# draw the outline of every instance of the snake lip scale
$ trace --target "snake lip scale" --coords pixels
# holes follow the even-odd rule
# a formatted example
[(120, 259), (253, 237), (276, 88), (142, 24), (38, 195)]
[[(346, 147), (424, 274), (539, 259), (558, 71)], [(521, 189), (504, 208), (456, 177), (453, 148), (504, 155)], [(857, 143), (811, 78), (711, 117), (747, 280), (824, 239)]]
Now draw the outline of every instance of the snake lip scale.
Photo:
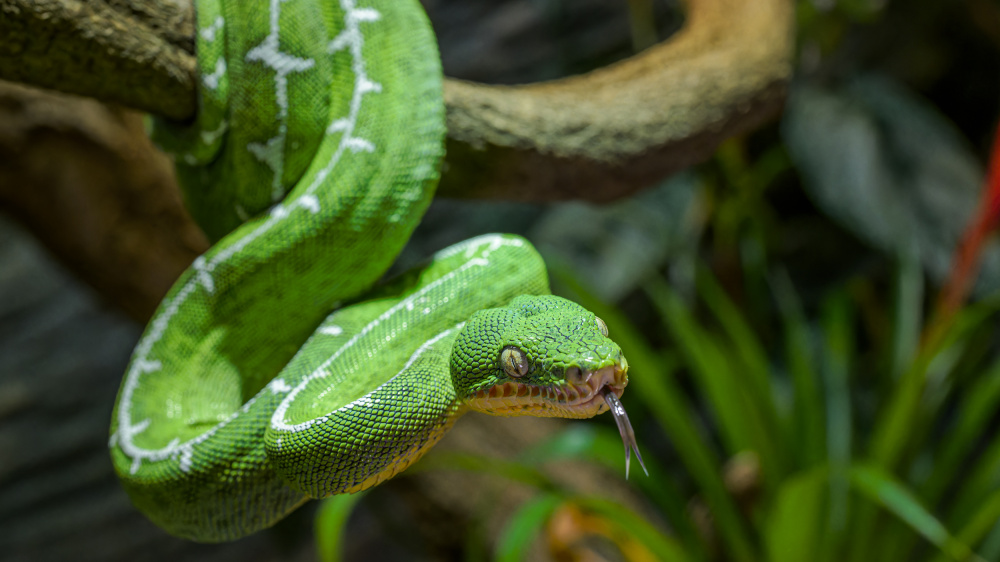
[(625, 367), (616, 364), (592, 371), (571, 367), (565, 370), (565, 383), (542, 386), (510, 381), (494, 385), (480, 390), (469, 397), (468, 404), (472, 409), (498, 415), (516, 415), (553, 416), (571, 418), (588, 418), (608, 410), (608, 405), (601, 391), (606, 388), (617, 396), (621, 396), (628, 381)]

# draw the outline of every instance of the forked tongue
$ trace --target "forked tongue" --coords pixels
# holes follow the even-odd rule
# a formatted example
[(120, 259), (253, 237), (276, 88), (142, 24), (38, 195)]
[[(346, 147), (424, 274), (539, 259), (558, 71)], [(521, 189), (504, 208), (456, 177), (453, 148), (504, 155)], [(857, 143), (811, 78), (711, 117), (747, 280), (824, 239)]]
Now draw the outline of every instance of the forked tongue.
[(617, 425), (624, 443), (626, 467), (626, 479), (628, 478), (630, 462), (630, 447), (635, 454), (645, 474), (648, 476), (648, 472), (645, 466), (638, 448), (633, 430), (625, 410), (618, 397), (608, 386), (604, 386), (601, 390), (602, 397), (609, 407)]

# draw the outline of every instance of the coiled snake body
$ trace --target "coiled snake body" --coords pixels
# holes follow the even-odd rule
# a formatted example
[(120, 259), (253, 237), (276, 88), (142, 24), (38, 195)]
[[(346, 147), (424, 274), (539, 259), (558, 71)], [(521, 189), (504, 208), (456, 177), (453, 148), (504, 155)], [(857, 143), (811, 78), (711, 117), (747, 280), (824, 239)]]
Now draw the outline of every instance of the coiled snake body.
[(443, 110), (439, 59), (429, 26), (416, 0), (200, 0), (197, 5), (201, 108), (195, 124), (157, 124), (157, 142), (173, 153), (189, 209), (216, 244), (184, 273), (161, 304), (137, 346), (120, 390), (112, 420), (110, 446), (115, 468), (134, 503), (155, 522), (175, 535), (206, 541), (230, 540), (271, 525), (307, 499), (361, 490), (393, 476), (427, 451), (463, 412), (474, 409), (500, 415), (590, 417), (616, 405), (627, 381), (627, 363), (601, 320), (574, 303), (549, 295), (544, 263), (526, 240), (508, 235), (485, 235), (442, 250), (423, 266), (378, 285), (430, 203), (443, 151)]

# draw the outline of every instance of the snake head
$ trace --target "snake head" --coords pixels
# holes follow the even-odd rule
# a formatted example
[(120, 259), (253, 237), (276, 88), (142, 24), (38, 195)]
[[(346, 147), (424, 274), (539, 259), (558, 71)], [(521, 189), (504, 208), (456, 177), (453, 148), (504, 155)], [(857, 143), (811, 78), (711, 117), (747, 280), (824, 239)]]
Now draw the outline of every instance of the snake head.
[(581, 306), (560, 297), (521, 295), (504, 307), (479, 311), (469, 319), (456, 341), (451, 358), (452, 379), (460, 399), (470, 409), (501, 416), (528, 415), (548, 417), (588, 418), (608, 410), (607, 393), (620, 397), (627, 383), (627, 363), (618, 345), (608, 337), (607, 328), (603, 321)]

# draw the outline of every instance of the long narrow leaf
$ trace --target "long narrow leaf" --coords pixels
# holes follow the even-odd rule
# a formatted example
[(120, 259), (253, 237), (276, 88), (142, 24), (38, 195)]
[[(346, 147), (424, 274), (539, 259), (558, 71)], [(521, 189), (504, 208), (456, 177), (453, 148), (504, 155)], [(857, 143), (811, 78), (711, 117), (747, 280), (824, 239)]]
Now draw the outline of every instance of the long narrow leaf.
[(913, 255), (901, 255), (899, 260), (894, 282), (893, 317), (892, 336), (888, 369), (893, 379), (897, 379), (905, 372), (916, 353), (920, 336), (921, 314), (924, 292), (923, 272), (918, 257)]
[(650, 278), (644, 285), (691, 369), (692, 377), (707, 396), (731, 454), (746, 450), (756, 450), (761, 460), (761, 465), (766, 481), (773, 483), (777, 481), (777, 472), (773, 461), (778, 455), (773, 433), (769, 433), (759, 411), (753, 405), (744, 378), (737, 373), (732, 363), (733, 359), (711, 335), (699, 327), (680, 299), (661, 278)]
[[(570, 427), (522, 454), (519, 458), (530, 463), (539, 463), (567, 458), (585, 458), (617, 471), (621, 469), (621, 438), (615, 430), (590, 423), (574, 423)], [(667, 519), (689, 552), (699, 552), (704, 549), (700, 539), (687, 514), (687, 502), (668, 471), (652, 456), (645, 460), (651, 476), (630, 479), (630, 483), (637, 487), (666, 513)]]
[(914, 531), (922, 536), (952, 560), (968, 560), (974, 557), (973, 552), (962, 542), (950, 534), (941, 522), (922, 506), (913, 493), (886, 471), (875, 465), (854, 465), (850, 471), (851, 484), (856, 491), (874, 503), (884, 508), (906, 524)]
[(318, 558), (323, 562), (337, 562), (342, 560), (342, 547), (345, 528), (350, 515), (358, 501), (365, 495), (365, 493), (337, 495), (324, 500), (317, 511), (314, 521), (314, 531)]
[(407, 470), (408, 474), (431, 470), (458, 470), (496, 475), (543, 490), (554, 491), (559, 489), (559, 485), (538, 469), (521, 463), (498, 458), (486, 457), (472, 454), (449, 451), (432, 451)]
[(946, 519), (952, 527), (961, 527), (966, 525), (980, 505), (984, 495), (995, 491), (1000, 485), (1000, 436), (995, 436), (966, 475), (962, 475), (958, 489), (954, 492), (954, 498)]
[(800, 468), (809, 468), (823, 461), (826, 457), (825, 406), (820, 389), (821, 380), (814, 366), (818, 363), (810, 335), (810, 331), (793, 285), (784, 272), (780, 271), (771, 277), (770, 282), (783, 319), (785, 330), (785, 345), (786, 359), (793, 387), (794, 417), (788, 429), (787, 447), (797, 452)]
[(827, 447), (830, 472), (830, 537), (835, 540), (845, 533), (848, 520), (848, 483), (846, 479), (846, 470), (851, 461), (851, 440), (852, 430), (849, 388), (849, 372), (851, 359), (853, 355), (853, 330), (849, 300), (844, 292), (836, 292), (824, 301), (822, 314), (825, 342), (824, 380), (826, 386), (827, 408)]
[(818, 559), (823, 547), (824, 507), (828, 489), (828, 470), (824, 467), (819, 467), (785, 480), (778, 490), (765, 527), (765, 535), (768, 558), (769, 562), (798, 562)]
[(573, 501), (585, 509), (603, 516), (615, 524), (645, 547), (655, 556), (655, 560), (666, 562), (685, 562), (692, 560), (675, 540), (661, 532), (636, 513), (622, 505), (605, 499), (588, 497), (589, 498), (574, 498)]
[(625, 397), (634, 396), (643, 402), (671, 440), (681, 460), (698, 485), (700, 491), (711, 509), (722, 540), (732, 559), (743, 561), (756, 560), (755, 550), (737, 506), (725, 488), (721, 475), (721, 464), (709, 445), (709, 440), (698, 431), (688, 400), (662, 368), (662, 361), (636, 329), (619, 311), (598, 299), (575, 278), (557, 265), (550, 262), (554, 277), (572, 298), (602, 318), (608, 326), (611, 334), (623, 349), (630, 365), (630, 383)]
[(496, 552), (496, 561), (501, 562), (518, 562), (525, 559), (526, 554), (546, 522), (552, 514), (564, 501), (562, 497), (550, 494), (543, 494), (521, 505), (517, 511), (509, 518), (497, 541)]
[[(766, 353), (758, 337), (708, 269), (701, 267), (697, 278), (699, 294), (717, 319), (733, 345), (742, 366), (748, 392), (748, 396), (752, 398), (752, 407), (758, 412), (767, 435), (776, 435), (780, 426), (778, 409), (774, 399), (774, 393), (771, 383), (769, 364)], [(779, 475), (787, 471), (782, 447), (772, 447), (777, 456), (770, 460)]]
[(951, 485), (962, 477), (967, 476), (967, 468), (961, 464), (973, 452), (978, 440), (990, 419), (1000, 408), (1000, 361), (998, 361), (971, 386), (965, 394), (966, 398), (957, 409), (959, 419), (948, 432), (942, 448), (934, 453), (934, 469), (922, 489), (922, 498), (931, 505), (936, 504)]
[(916, 419), (920, 414), (919, 408), (929, 366), (938, 354), (952, 346), (990, 317), (1000, 308), (1000, 298), (996, 298), (968, 307), (958, 317), (940, 336), (927, 342), (910, 367), (901, 378), (888, 402), (887, 408), (876, 424), (875, 431), (871, 441), (871, 456), (880, 465), (890, 470), (898, 463), (912, 436), (910, 430), (916, 423)]
[[(1000, 521), (1000, 489), (993, 492), (982, 501), (979, 508), (957, 535), (957, 540), (972, 547), (978, 544), (993, 530), (997, 528)], [(933, 562), (946, 562), (946, 558), (942, 553), (933, 559)], [(994, 554), (986, 559), (996, 559)], [(984, 557), (989, 556), (984, 553)]]

